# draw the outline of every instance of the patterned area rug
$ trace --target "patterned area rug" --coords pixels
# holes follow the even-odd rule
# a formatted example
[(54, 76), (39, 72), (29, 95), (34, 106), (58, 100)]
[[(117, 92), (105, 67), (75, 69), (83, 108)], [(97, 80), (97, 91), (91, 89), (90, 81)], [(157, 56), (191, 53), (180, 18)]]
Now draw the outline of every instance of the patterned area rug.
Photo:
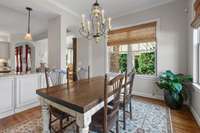
[[(170, 117), (169, 109), (165, 107), (136, 100), (133, 100), (132, 105), (133, 103), (132, 109), (133, 107), (133, 118), (134, 119), (130, 120), (128, 114), (127, 116), (128, 120), (127, 121), (127, 129), (125, 130), (122, 129), (122, 124), (120, 121), (120, 133), (172, 133)], [(42, 122), (41, 118), (37, 118), (30, 121), (27, 121), (14, 126), (7, 129), (5, 129), (0, 133), (41, 133), (42, 131)], [(75, 129), (75, 125), (72, 125), (68, 130), (67, 128), (66, 133), (74, 133)], [(120, 119), (122, 119), (122, 113), (120, 110)], [(114, 128), (115, 128), (114, 126), (113, 131), (115, 131)], [(92, 133), (94, 132), (89, 132)]]

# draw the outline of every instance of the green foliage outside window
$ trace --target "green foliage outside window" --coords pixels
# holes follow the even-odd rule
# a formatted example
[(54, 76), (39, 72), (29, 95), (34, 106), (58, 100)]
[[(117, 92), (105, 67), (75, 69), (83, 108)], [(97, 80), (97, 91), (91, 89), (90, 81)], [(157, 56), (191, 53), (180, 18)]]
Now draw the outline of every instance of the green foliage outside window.
[(119, 65), (120, 63), (120, 72), (125, 72), (127, 69), (127, 54), (120, 54)]
[(155, 52), (151, 52), (147, 53), (143, 53), (139, 55), (135, 56), (135, 69), (137, 74), (147, 75), (151, 75), (155, 74)]

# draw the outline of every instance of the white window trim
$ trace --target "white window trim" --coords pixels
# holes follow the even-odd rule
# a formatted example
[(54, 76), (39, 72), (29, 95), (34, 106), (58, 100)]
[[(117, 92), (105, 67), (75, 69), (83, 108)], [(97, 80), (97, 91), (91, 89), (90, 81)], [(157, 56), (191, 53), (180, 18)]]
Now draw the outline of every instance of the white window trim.
[(137, 78), (148, 79), (157, 79), (157, 76), (155, 75), (141, 75), (137, 74), (135, 75)]
[(191, 84), (193, 85), (195, 90), (200, 93), (200, 84), (196, 83)]
[[(151, 75), (145, 74), (136, 74), (138, 78), (139, 77), (149, 78), (153, 78), (157, 77), (157, 70), (158, 72), (157, 68), (158, 70), (157, 63), (157, 50), (158, 52), (157, 47), (157, 42), (155, 42), (155, 46), (154, 50), (151, 51), (154, 52), (155, 52), (155, 73)], [(128, 58), (129, 57), (131, 53), (131, 57), (133, 53), (134, 55), (134, 52), (139, 52), (137, 51), (132, 51), (131, 45), (127, 45), (127, 51), (121, 51), (118, 53), (124, 53), (128, 54)], [(128, 62), (127, 63), (127, 69), (128, 71), (132, 70), (133, 65), (132, 62), (133, 61), (129, 62), (129, 60), (127, 60)], [(108, 58), (108, 62), (109, 66), (108, 72), (110, 72), (110, 56), (106, 57)], [(131, 62), (132, 66), (131, 64), (131, 68), (129, 68)], [(108, 53), (109, 56), (110, 54), (110, 52), (106, 52)], [(112, 52), (113, 54), (113, 51)]]

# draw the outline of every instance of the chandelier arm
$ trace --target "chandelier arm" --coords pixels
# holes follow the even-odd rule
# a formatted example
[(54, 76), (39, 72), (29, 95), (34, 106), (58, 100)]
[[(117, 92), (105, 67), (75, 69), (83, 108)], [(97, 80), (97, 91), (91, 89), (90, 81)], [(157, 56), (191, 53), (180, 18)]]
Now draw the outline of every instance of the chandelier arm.
[(87, 33), (83, 31), (81, 27), (79, 30), (79, 33), (84, 37), (86, 37), (89, 36), (83, 33)]
[(93, 34), (88, 32), (84, 32), (81, 27), (79, 30), (80, 35), (81, 35), (89, 40), (93, 39)]

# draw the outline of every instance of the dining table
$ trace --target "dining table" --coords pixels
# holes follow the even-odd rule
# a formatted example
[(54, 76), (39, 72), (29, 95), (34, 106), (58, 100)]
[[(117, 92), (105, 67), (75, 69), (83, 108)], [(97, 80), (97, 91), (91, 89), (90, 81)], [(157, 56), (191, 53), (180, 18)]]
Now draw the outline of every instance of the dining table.
[[(42, 109), (43, 129), (43, 133), (48, 133), (50, 132), (49, 127), (49, 119), (50, 115), (49, 110), (49, 105), (50, 105), (60, 110), (69, 114), (74, 117), (76, 121), (76, 125), (78, 126), (79, 133), (89, 133), (89, 126), (92, 120), (93, 115), (104, 107), (104, 76), (97, 76), (99, 77), (94, 77), (89, 79), (85, 79), (76, 81), (70, 84), (63, 84), (56, 86), (54, 86), (47, 88), (40, 89), (36, 91), (37, 95), (39, 96), (40, 102)], [(108, 97), (108, 102), (112, 100), (114, 96), (112, 94), (112, 88), (108, 86)]]

